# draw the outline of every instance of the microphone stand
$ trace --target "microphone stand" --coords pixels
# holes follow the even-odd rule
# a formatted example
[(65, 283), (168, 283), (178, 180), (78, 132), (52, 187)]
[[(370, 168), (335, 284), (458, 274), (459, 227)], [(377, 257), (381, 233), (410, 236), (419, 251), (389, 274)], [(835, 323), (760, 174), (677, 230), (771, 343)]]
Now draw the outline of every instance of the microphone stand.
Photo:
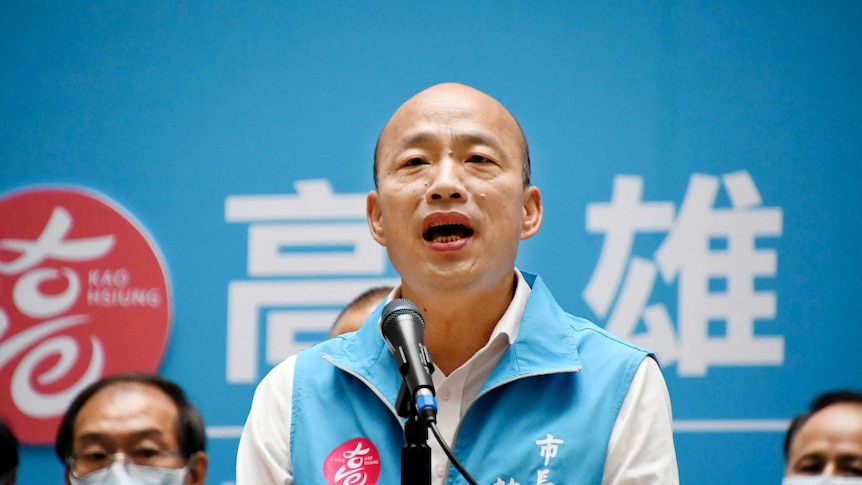
[(427, 425), (420, 417), (415, 403), (407, 388), (406, 382), (402, 382), (396, 402), (399, 416), (407, 418), (404, 427), (404, 434), (405, 442), (401, 450), (401, 485), (431, 485), (431, 450), (427, 443), (428, 435)]

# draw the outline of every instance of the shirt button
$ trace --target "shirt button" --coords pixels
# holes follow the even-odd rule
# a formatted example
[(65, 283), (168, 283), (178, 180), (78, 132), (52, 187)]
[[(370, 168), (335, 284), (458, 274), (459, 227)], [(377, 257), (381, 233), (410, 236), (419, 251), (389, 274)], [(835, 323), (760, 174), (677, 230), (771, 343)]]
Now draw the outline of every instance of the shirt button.
[(442, 465), (437, 465), (435, 469), (435, 474), (436, 472), (437, 477), (442, 477), (444, 473), (445, 469), (444, 465), (440, 464)]
[(445, 401), (447, 401), (449, 400), (451, 396), (449, 391), (447, 390), (446, 390), (441, 394), (441, 398)]

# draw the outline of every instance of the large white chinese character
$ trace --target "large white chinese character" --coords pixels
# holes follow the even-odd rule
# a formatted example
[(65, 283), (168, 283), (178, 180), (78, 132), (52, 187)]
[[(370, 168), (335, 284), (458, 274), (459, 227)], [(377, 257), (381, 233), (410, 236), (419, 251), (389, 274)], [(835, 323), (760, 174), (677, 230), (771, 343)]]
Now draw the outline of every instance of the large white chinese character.
[[(397, 279), (382, 277), (386, 269), (385, 249), (373, 240), (367, 226), (365, 210), (365, 194), (335, 194), (326, 179), (295, 182), (296, 195), (230, 196), (225, 201), (225, 218), (227, 222), (249, 222), (247, 272), (250, 277), (267, 279), (232, 281), (228, 285), (227, 382), (256, 382), (258, 375), (259, 320), (263, 320), (266, 364), (274, 364), (321, 339), (343, 306), (363, 291), (374, 286), (394, 285)], [(334, 275), (350, 277), (342, 279), (332, 279)]]
[[(716, 208), (715, 202), (720, 186), (718, 177), (693, 175), (678, 214), (666, 228), (669, 232), (651, 261), (630, 254), (633, 233), (660, 230), (667, 221), (657, 210), (673, 206), (652, 204), (652, 219), (644, 221), (647, 205), (639, 203), (642, 186), (628, 177), (616, 177), (614, 184), (614, 194), (610, 204), (589, 204), (587, 211), (589, 232), (605, 232), (605, 241), (599, 262), (584, 293), (584, 298), (598, 316), (605, 316), (613, 296), (619, 291), (619, 296), (607, 322), (607, 329), (655, 352), (664, 364), (678, 362), (678, 374), (689, 376), (703, 376), (710, 365), (781, 365), (784, 357), (784, 337), (755, 335), (754, 321), (773, 319), (777, 310), (775, 292), (754, 290), (755, 279), (775, 276), (778, 259), (773, 249), (756, 248), (756, 237), (780, 237), (782, 230), (782, 213), (780, 208), (762, 207), (761, 196), (747, 171), (723, 175), (722, 182), (731, 202), (731, 208)], [(658, 271), (667, 285), (676, 280), (678, 287), (677, 332), (666, 308), (662, 303), (648, 304)], [(635, 333), (635, 329), (642, 317), (646, 332)], [(639, 218), (622, 215), (623, 210), (638, 211)], [(632, 192), (627, 198), (622, 193), (625, 189)], [(591, 222), (591, 217), (609, 220)], [(626, 279), (619, 285), (623, 272)], [(719, 331), (710, 332), (711, 325)]]
[(366, 221), (364, 194), (334, 194), (326, 179), (295, 182), (296, 195), (232, 196), (226, 199), (226, 221), (231, 222), (249, 222), (248, 269), (249, 276), (294, 276), (340, 274), (379, 274), (385, 270), (385, 251), (371, 238)]
[(672, 223), (674, 208), (673, 203), (642, 203), (643, 182), (640, 177), (628, 176), (615, 176), (611, 202), (607, 204), (596, 203), (588, 205), (586, 213), (586, 228), (589, 233), (605, 233), (604, 244), (594, 273), (583, 294), (584, 298), (594, 312), (602, 318), (606, 315), (624, 273), (627, 260), (630, 254), (636, 233), (650, 231), (666, 231)]

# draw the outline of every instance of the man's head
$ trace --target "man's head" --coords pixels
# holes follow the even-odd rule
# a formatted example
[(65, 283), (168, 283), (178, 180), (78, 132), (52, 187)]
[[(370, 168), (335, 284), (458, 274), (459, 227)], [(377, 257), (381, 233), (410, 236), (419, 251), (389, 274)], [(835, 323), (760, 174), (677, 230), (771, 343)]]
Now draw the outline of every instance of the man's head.
[[(185, 477), (179, 484), (204, 484), (208, 463), (205, 447), (206, 436), (203, 419), (197, 409), (188, 401), (184, 392), (178, 385), (166, 379), (150, 374), (129, 373), (107, 377), (88, 386), (72, 401), (61, 423), (55, 445), (55, 453), (66, 466), (67, 484), (83, 476), (97, 477), (111, 473), (135, 475), (136, 465), (147, 466), (143, 471), (149, 474), (158, 473)], [(122, 459), (128, 467), (121, 466)]]
[[(519, 140), (521, 152), (522, 166), (522, 178), (524, 186), (530, 185), (531, 181), (531, 165), (528, 142), (522, 128), (515, 118), (509, 114), (512, 120), (517, 126), (519, 134)], [(376, 188), (378, 188), (379, 179), (378, 174), (378, 162), (380, 146), (380, 138), (378, 138), (374, 153), (373, 166), (373, 180)], [(472, 89), (466, 86), (460, 85), (453, 83), (446, 83), (440, 85), (434, 86), (428, 90), (446, 87), (456, 87), (460, 86), (465, 88)], [(505, 109), (501, 104), (499, 107)]]
[(851, 391), (836, 391), (820, 395), (813, 402), (809, 411), (797, 417), (793, 420), (785, 438), (784, 451), (786, 464), (785, 476), (812, 475), (826, 475), (862, 477), (862, 393)]
[(0, 419), (0, 485), (15, 485), (16, 481), (17, 468), (19, 463), (19, 443), (15, 435), (2, 419)]
[(418, 290), (492, 287), (511, 277), (520, 240), (528, 238), (538, 231), (543, 216), (539, 190), (529, 184), (529, 159), (523, 131), (513, 116), (498, 102), (486, 94), (462, 84), (447, 83), (433, 86), (414, 96), (400, 107), (383, 129), (377, 144), (375, 166), (377, 189), (368, 195), (367, 210), (372, 236), (387, 249), (390, 259), (402, 278), (402, 291)]
[(391, 292), (392, 287), (384, 286), (370, 288), (360, 294), (344, 307), (336, 319), (329, 333), (330, 338), (349, 332), (356, 331), (379, 303)]

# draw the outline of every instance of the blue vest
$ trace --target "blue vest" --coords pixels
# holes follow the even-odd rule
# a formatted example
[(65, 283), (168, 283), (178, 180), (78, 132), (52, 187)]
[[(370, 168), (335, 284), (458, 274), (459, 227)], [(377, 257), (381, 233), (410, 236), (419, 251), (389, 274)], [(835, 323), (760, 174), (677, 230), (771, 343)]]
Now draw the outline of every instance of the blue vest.
[[(455, 443), (448, 443), (465, 468), (481, 485), (554, 483), (581, 485), (601, 483), (610, 435), (633, 376), (647, 353), (625, 342), (585, 320), (565, 313), (538, 276), (522, 273), (532, 289), (517, 338), (498, 363), (457, 429)], [(401, 483), (400, 456), (404, 441), (402, 419), (397, 416), (394, 405), (402, 378), (377, 328), (382, 304), (356, 333), (328, 340), (298, 354), (294, 376), (290, 442), (295, 484), (327, 484), (323, 466), (332, 466), (333, 450), (345, 450), (343, 445), (357, 438), (372, 444), (379, 459), (379, 484), (394, 485)], [(448, 484), (467, 484), (458, 471), (450, 464)]]

